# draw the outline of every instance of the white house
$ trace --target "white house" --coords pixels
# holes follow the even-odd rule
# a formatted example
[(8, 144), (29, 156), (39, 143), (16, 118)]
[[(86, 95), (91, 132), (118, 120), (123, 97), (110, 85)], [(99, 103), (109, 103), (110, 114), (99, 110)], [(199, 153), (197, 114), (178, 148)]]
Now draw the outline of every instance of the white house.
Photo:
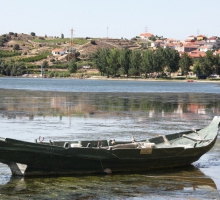
[(212, 43), (216, 43), (217, 42), (218, 44), (219, 40), (217, 36), (213, 36), (209, 38), (208, 37), (207, 42)]
[(199, 49), (201, 52), (207, 52), (208, 50), (212, 50), (212, 47), (208, 45), (202, 45), (204, 46), (200, 46)]
[(67, 53), (66, 52), (65, 50), (56, 48), (57, 49), (52, 50), (52, 54), (55, 55), (61, 55), (61, 56)]

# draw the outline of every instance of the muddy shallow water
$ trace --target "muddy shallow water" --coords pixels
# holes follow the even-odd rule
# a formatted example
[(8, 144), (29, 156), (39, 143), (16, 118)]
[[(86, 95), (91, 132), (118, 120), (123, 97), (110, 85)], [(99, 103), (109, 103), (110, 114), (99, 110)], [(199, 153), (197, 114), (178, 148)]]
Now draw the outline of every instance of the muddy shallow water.
[[(215, 115), (220, 115), (220, 94), (214, 93), (170, 93), (138, 92), (134, 93), (126, 92), (71, 92), (22, 90), (4, 89), (0, 89), (0, 137), (7, 137), (29, 141), (33, 141), (41, 136), (47, 140), (64, 140), (101, 139), (130, 140), (133, 135), (137, 139), (143, 139), (151, 137), (157, 134), (163, 135), (196, 128), (202, 128), (209, 124), (212, 119)], [(9, 168), (0, 163), (0, 199), (220, 199), (219, 191), (220, 187), (220, 137), (219, 135), (216, 144), (210, 151), (191, 166), (184, 168), (180, 168), (157, 172), (150, 172), (142, 174), (114, 174), (107, 176), (83, 176), (61, 177), (17, 178), (12, 177)]]

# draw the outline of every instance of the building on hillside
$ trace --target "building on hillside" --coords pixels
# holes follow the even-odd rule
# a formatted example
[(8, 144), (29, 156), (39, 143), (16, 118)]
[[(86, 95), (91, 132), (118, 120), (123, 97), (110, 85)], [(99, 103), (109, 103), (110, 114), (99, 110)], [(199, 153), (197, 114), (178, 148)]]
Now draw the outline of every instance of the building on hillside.
[(196, 41), (193, 43), (200, 46), (207, 45), (207, 42), (203, 40), (199, 41)]
[(195, 51), (188, 52), (188, 55), (193, 58), (205, 57), (206, 55), (207, 54), (198, 50), (193, 50)]
[(152, 33), (141, 33), (140, 36), (140, 38), (144, 39), (147, 38), (154, 36)]
[(184, 47), (184, 52), (190, 52), (198, 49), (199, 47), (200, 46), (193, 43), (187, 43), (183, 45)]
[(194, 42), (196, 39), (197, 38), (193, 35), (190, 36), (184, 40), (186, 43), (190, 42)]
[(166, 38), (164, 41), (167, 43), (173, 43), (177, 41), (172, 38)]
[(204, 46), (200, 46), (199, 49), (198, 47), (199, 51), (204, 52), (208, 52), (206, 51), (212, 50), (212, 46), (208, 45), (202, 45)]
[(164, 45), (164, 49), (165, 48), (175, 49), (176, 47), (176, 45), (171, 43), (168, 43)]
[(60, 49), (56, 48), (57, 49), (52, 50), (52, 54), (55, 55), (61, 55), (61, 56), (67, 53), (66, 52), (64, 49)]
[(213, 36), (207, 39), (208, 44), (209, 43), (219, 43), (219, 38), (217, 36)]
[(205, 40), (206, 38), (206, 36), (202, 35), (198, 35), (196, 39), (197, 39), (197, 41)]
[(162, 40), (156, 40), (156, 41), (151, 43), (151, 47), (159, 47), (163, 45), (164, 45), (164, 41)]

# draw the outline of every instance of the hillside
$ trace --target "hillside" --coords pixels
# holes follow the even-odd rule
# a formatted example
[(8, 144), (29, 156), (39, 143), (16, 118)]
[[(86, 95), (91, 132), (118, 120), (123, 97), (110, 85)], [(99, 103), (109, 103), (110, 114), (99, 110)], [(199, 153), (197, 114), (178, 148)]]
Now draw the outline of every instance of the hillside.
[[(53, 55), (52, 52), (55, 49), (61, 49), (66, 52), (68, 52), (70, 48), (70, 38), (63, 38), (42, 36), (38, 36), (21, 33), (21, 34), (10, 32), (9, 34), (5, 34), (0, 37), (0, 44), (1, 48), (0, 53), (0, 58), (4, 58), (4, 60), (9, 62), (14, 61), (18, 61), (24, 62), (29, 76), (40, 76), (41, 72), (40, 67), (46, 60), (49, 66), (45, 69), (44, 73), (48, 75), (50, 73), (57, 73), (56, 76), (66, 76), (64, 75), (68, 70), (63, 66), (67, 64), (67, 54), (61, 55)], [(133, 50), (134, 49), (139, 49), (143, 46), (135, 40), (120, 39), (102, 38), (73, 38), (73, 43), (72, 48), (79, 54), (77, 65), (79, 69), (83, 66), (90, 66), (91, 68), (86, 70), (82, 70), (78, 70), (80, 74), (75, 76), (84, 76), (89, 73), (98, 74), (97, 70), (93, 69), (93, 64), (91, 60), (91, 55), (95, 53), (98, 49), (102, 49), (106, 48), (110, 49), (115, 48), (121, 49), (126, 48)], [(18, 48), (15, 49), (16, 44)]]
[[(15, 35), (6, 34), (7, 37), (9, 37), (8, 41), (4, 42), (3, 46), (0, 50), (13, 51), (14, 45), (18, 44), (20, 48), (19, 49), (18, 51), (21, 52), (21, 57), (28, 57), (36, 55), (47, 52), (49, 56), (47, 57), (51, 58), (52, 56), (52, 50), (56, 48), (67, 50), (69, 49), (70, 45), (70, 39), (68, 38), (55, 38), (51, 37), (33, 36), (27, 34), (21, 33), (23, 34), (17, 34), (17, 38)], [(73, 38), (73, 47), (76, 51), (80, 52), (80, 57), (82, 60), (86, 59), (90, 55), (94, 53), (100, 48), (119, 48), (119, 49), (123, 48), (136, 49), (141, 48), (141, 45), (137, 44), (134, 40), (121, 39), (99, 38), (94, 39), (78, 38)], [(95, 44), (91, 44), (91, 40), (95, 40)]]

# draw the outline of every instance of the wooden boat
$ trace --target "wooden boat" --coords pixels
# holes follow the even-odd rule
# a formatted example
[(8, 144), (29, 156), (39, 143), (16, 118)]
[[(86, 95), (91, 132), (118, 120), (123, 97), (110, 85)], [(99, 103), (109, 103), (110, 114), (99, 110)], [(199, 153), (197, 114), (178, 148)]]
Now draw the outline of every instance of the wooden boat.
[(13, 175), (31, 175), (44, 175), (81, 174), (121, 172), (140, 172), (166, 168), (171, 168), (179, 166), (186, 166), (196, 161), (213, 147), (216, 141), (220, 124), (220, 116), (215, 116), (210, 124), (203, 129), (183, 132), (162, 136), (158, 136), (153, 138), (139, 141), (123, 141), (107, 140), (69, 141), (29, 142), (16, 140), (8, 138), (0, 138), (0, 162), (7, 164), (10, 168)]

